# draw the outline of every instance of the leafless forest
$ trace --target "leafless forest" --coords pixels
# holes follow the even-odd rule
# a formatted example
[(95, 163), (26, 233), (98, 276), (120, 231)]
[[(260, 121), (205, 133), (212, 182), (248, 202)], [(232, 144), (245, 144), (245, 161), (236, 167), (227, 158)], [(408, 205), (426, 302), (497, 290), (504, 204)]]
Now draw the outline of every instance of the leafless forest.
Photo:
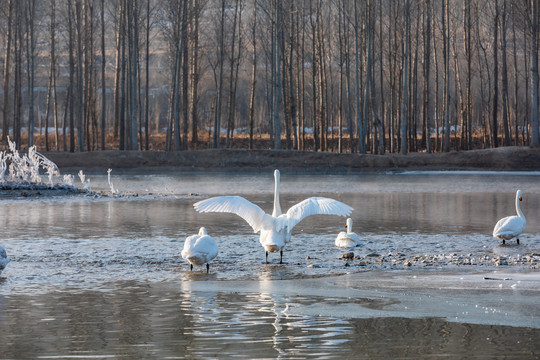
[(311, 0), (0, 0), (1, 131), (3, 145), (8, 135), (21, 147), (37, 146), (39, 150), (87, 151), (104, 149), (139, 150), (174, 150), (227, 147), (291, 149), (321, 151), (372, 153), (462, 150), (513, 145), (539, 145), (538, 120), (539, 0)]

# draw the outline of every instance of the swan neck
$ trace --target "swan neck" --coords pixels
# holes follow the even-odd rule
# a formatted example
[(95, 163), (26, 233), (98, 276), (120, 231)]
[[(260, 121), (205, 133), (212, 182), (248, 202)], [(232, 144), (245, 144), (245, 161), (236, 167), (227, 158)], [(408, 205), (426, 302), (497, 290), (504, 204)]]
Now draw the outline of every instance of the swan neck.
[(520, 204), (519, 195), (517, 195), (515, 201), (516, 211), (519, 217), (524, 218), (524, 215), (520, 208)]
[(275, 182), (274, 201), (274, 206), (272, 215), (273, 217), (277, 217), (281, 215), (282, 213), (279, 200), (279, 187), (280, 181), (279, 172), (275, 172)]

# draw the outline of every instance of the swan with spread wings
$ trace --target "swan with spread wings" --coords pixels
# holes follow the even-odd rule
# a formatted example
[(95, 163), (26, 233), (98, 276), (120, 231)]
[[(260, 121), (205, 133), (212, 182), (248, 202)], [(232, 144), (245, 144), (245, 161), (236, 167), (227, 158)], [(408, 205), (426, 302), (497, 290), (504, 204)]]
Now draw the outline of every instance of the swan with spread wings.
[(195, 203), (194, 208), (199, 212), (222, 212), (233, 213), (243, 218), (253, 229), (255, 233), (260, 232), (260, 242), (265, 250), (265, 262), (268, 263), (268, 252), (280, 252), (280, 264), (282, 263), (283, 251), (284, 246), (291, 238), (292, 229), (307, 216), (316, 215), (326, 215), (349, 216), (353, 209), (349, 206), (339, 201), (333, 199), (321, 197), (313, 197), (306, 199), (290, 208), (284, 215), (282, 212), (279, 200), (279, 192), (280, 174), (279, 170), (275, 170), (274, 175), (275, 179), (274, 202), (272, 215), (267, 214), (258, 206), (240, 196), (222, 196), (214, 197)]

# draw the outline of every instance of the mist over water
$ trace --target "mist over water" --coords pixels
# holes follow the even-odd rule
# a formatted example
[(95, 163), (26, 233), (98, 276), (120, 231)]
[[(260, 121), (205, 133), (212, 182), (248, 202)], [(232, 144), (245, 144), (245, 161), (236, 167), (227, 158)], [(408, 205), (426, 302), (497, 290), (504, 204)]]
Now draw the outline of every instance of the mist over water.
[[(432, 271), (438, 267), (405, 269), (401, 264), (372, 267), (340, 259), (346, 250), (336, 248), (333, 243), (337, 233), (344, 230), (345, 218), (330, 216), (310, 216), (294, 228), (291, 242), (284, 248), (284, 265), (279, 265), (279, 254), (269, 254), (269, 265), (264, 265), (264, 252), (251, 228), (237, 215), (218, 213), (199, 214), (192, 208), (195, 202), (213, 195), (241, 195), (271, 213), (274, 182), (272, 174), (213, 173), (113, 174), (112, 180), (119, 191), (139, 195), (124, 198), (75, 196), (2, 199), (2, 243), (12, 260), (0, 278), (0, 337), (9, 339), (0, 352), (0, 357), (68, 357), (74, 355), (137, 357), (193, 356), (211, 357), (223, 354), (243, 356), (283, 357), (300, 356), (337, 357), (362, 351), (371, 356), (392, 356), (401, 354), (402, 346), (423, 333), (427, 343), (410, 349), (410, 357), (421, 354), (428, 348), (438, 347), (442, 353), (458, 357), (467, 355), (464, 349), (472, 349), (488, 337), (497, 343), (492, 354), (509, 346), (524, 346), (530, 353), (539, 350), (534, 343), (515, 345), (503, 333), (521, 337), (526, 330), (502, 327), (495, 314), (482, 325), (451, 324), (444, 320), (401, 313), (394, 319), (376, 311), (371, 315), (336, 316), (316, 307), (319, 316), (299, 311), (314, 304), (338, 304), (342, 307), (358, 301), (359, 308), (370, 309), (372, 299), (330, 298), (323, 288), (311, 295), (301, 295), (323, 276), (346, 274), (357, 279), (373, 272)], [(327, 196), (344, 202), (353, 207), (353, 229), (362, 239), (362, 245), (352, 250), (357, 257), (367, 259), (372, 255), (435, 256), (453, 254), (475, 257), (488, 256), (518, 256), (540, 253), (539, 224), (540, 174), (470, 173), (336, 174), (281, 174), (281, 205), (283, 210), (310, 196)], [(218, 241), (220, 253), (211, 265), (209, 274), (197, 266), (192, 273), (180, 254), (185, 238), (197, 232), (201, 225)], [(498, 218), (515, 214), (514, 197), (518, 187), (525, 195), (521, 207), (528, 221), (520, 246), (503, 246), (490, 235)], [(288, 280), (301, 282), (300, 295), (275, 294), (271, 289)], [(411, 331), (391, 334), (397, 347), (380, 348), (382, 339), (398, 325)], [(109, 191), (105, 175), (89, 175), (93, 190)], [(45, 338), (52, 328), (55, 332), (54, 341), (36, 340)], [(470, 272), (484, 271), (484, 267), (472, 266)], [(444, 348), (447, 341), (455, 341), (456, 347)], [(526, 266), (515, 266), (517, 271), (529, 271)], [(465, 338), (463, 334), (472, 331), (472, 338)], [(242, 343), (253, 344), (249, 351)], [(497, 269), (492, 263), (486, 270)]]

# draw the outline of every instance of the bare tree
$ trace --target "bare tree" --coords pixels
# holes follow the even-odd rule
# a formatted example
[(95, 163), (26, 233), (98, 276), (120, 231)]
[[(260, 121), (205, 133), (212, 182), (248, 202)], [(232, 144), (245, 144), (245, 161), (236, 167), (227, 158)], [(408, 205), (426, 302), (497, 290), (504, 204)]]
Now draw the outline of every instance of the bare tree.
[(106, 125), (106, 82), (105, 71), (106, 67), (105, 36), (105, 0), (101, 0), (101, 54), (102, 56), (101, 77), (102, 82), (101, 95), (101, 150), (105, 150), (106, 146), (105, 141)]
[(35, 93), (34, 89), (35, 69), (35, 43), (36, 43), (34, 31), (36, 15), (35, 17), (36, 0), (27, 0), (27, 4), (24, 4), (26, 12), (25, 20), (27, 34), (26, 39), (27, 66), (28, 84), (27, 88), (28, 90), (29, 107), (28, 118), (28, 146), (30, 147), (34, 145), (34, 117)]
[(444, 131), (445, 135), (444, 146), (444, 152), (450, 152), (450, 111), (449, 107), (450, 99), (450, 64), (449, 66), (450, 59), (449, 42), (450, 38), (449, 14), (449, 5), (448, 0), (443, 0), (442, 13), (442, 19), (443, 45), (444, 73), (444, 114), (445, 118), (444, 123)]
[(409, 74), (408, 70), (409, 64), (409, 55), (410, 33), (410, 19), (411, 5), (410, 0), (406, 0), (403, 5), (403, 9), (405, 18), (405, 33), (404, 35), (405, 39), (402, 58), (403, 66), (402, 94), (400, 120), (401, 124), (400, 132), (401, 134), (401, 153), (406, 155), (408, 151), (407, 136), (407, 114), (408, 90)]
[(504, 146), (510, 146), (510, 138), (508, 114), (508, 86), (507, 63), (507, 23), (508, 19), (507, 6), (507, 0), (503, 0), (502, 8), (501, 21), (501, 47), (502, 69), (502, 106), (503, 118), (504, 140)]
[(425, 2), (422, 13), (424, 26), (423, 37), (424, 56), (423, 65), (423, 99), (422, 116), (423, 120), (422, 133), (422, 146), (429, 154), (431, 151), (431, 139), (430, 122), (431, 118), (430, 97), (431, 96), (430, 89), (430, 71), (431, 49), (431, 35), (432, 7), (431, 0), (425, 0)]
[(257, 0), (253, 0), (253, 7), (252, 22), (251, 33), (252, 35), (251, 39), (253, 51), (252, 60), (251, 81), (250, 92), (249, 115), (249, 148), (253, 149), (254, 122), (255, 110), (255, 97), (257, 81)]
[(10, 64), (11, 56), (11, 51), (12, 39), (14, 35), (12, 31), (13, 15), (14, 11), (13, 0), (8, 0), (7, 5), (8, 9), (6, 38), (5, 43), (6, 43), (3, 74), (3, 110), (2, 133), (2, 140), (6, 141), (9, 131), (9, 90), (10, 76), (11, 62)]
[(49, 118), (51, 99), (53, 97), (53, 112), (55, 132), (55, 147), (58, 151), (58, 135), (57, 112), (56, 76), (56, 10), (56, 0), (51, 0), (50, 33), (50, 62), (49, 79), (48, 83), (46, 104), (45, 123), (45, 147), (48, 152), (49, 150), (48, 132), (49, 124)]
[(225, 15), (226, 7), (226, 0), (221, 0), (221, 17), (219, 34), (219, 39), (217, 52), (218, 56), (217, 56), (219, 65), (218, 84), (216, 102), (214, 113), (214, 123), (213, 144), (213, 148), (220, 148), (221, 115), (222, 96), (223, 88), (223, 71), (225, 47), (224, 40)]
[(532, 146), (537, 147), (539, 146), (539, 135), (538, 124), (539, 112), (538, 108), (539, 98), (539, 84), (538, 61), (538, 48), (539, 44), (538, 37), (538, 19), (540, 15), (539, 4), (539, 0), (531, 0), (531, 17), (532, 19), (531, 34), (531, 85), (532, 89), (531, 94), (532, 99), (531, 104), (531, 125), (532, 129), (531, 136), (531, 140)]
[(500, 11), (499, 6), (499, 0), (494, 0), (494, 6), (495, 10), (493, 32), (493, 59), (494, 87), (492, 115), (492, 128), (493, 146), (498, 148), (498, 98), (499, 94), (498, 87), (499, 70), (498, 59), (498, 31)]

